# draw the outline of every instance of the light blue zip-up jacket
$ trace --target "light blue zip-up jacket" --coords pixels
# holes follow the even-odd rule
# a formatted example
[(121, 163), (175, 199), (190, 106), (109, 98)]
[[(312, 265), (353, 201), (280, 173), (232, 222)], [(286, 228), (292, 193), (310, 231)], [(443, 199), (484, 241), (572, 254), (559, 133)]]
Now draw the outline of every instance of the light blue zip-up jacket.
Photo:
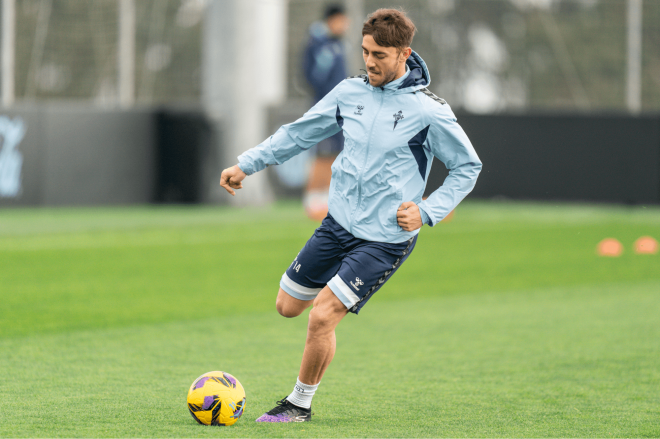
[[(346, 79), (339, 84), (301, 118), (290, 124), (282, 126), (277, 132), (259, 145), (240, 155), (238, 166), (248, 175), (261, 170), (269, 165), (280, 164), (343, 129), (345, 141), (344, 149), (333, 164), (329, 196), (329, 212), (338, 223), (356, 237), (371, 241), (394, 243), (406, 241), (420, 231), (406, 232), (397, 223), (397, 209), (405, 200), (418, 204), (423, 222), (433, 226), (451, 212), (474, 187), (482, 165), (473, 147), (447, 103), (427, 90), (431, 79), (425, 63), (414, 50), (407, 61), (406, 75), (381, 87), (371, 87), (365, 75)], [(433, 192), (426, 201), (422, 199), (434, 155), (450, 170), (442, 186)]]

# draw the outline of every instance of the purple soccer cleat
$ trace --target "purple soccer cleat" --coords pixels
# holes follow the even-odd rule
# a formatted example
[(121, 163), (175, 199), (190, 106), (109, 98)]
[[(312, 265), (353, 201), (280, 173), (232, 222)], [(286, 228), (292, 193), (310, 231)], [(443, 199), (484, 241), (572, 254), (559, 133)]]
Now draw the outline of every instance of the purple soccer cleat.
[(256, 422), (286, 423), (289, 422), (306, 422), (311, 420), (312, 414), (311, 409), (307, 409), (296, 406), (291, 403), (285, 398), (277, 402), (277, 406), (257, 419)]

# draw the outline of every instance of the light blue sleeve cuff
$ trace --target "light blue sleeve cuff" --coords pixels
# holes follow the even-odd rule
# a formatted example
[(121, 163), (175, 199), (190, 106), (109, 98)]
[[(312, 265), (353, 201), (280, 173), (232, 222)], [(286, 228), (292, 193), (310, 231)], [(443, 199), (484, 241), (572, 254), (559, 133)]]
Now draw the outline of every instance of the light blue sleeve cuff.
[(433, 227), (433, 224), (429, 216), (424, 209), (420, 206), (419, 207), (418, 205), (423, 224), (427, 224), (432, 227)]
[(252, 170), (251, 166), (250, 166), (246, 163), (242, 163), (240, 162), (240, 158), (239, 156), (239, 161), (237, 165), (245, 174), (249, 176), (250, 175), (254, 173)]
[(244, 152), (238, 156), (238, 165), (246, 175), (251, 175), (266, 168), (271, 164), (277, 163), (270, 149), (271, 136), (260, 144)]

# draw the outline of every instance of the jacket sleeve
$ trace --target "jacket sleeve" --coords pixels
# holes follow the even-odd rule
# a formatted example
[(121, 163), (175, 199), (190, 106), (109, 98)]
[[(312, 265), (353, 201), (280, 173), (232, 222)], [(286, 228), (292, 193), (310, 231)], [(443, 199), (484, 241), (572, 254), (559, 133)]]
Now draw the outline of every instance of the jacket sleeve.
[(434, 115), (430, 125), (427, 141), (433, 155), (445, 164), (449, 172), (443, 184), (426, 199), (419, 204), (420, 211), (423, 221), (431, 226), (435, 225), (449, 214), (471, 191), (474, 187), (478, 176), (482, 168), (482, 164), (466, 134), (457, 122), (451, 110), (446, 107), (439, 108)]
[(271, 136), (263, 142), (245, 152), (238, 157), (238, 165), (248, 176), (263, 169), (270, 165), (281, 164), (305, 150), (310, 148), (319, 142), (335, 134), (341, 130), (340, 124), (342, 120), (339, 112), (338, 99), (342, 82), (336, 87), (299, 119), (291, 124), (283, 125)]

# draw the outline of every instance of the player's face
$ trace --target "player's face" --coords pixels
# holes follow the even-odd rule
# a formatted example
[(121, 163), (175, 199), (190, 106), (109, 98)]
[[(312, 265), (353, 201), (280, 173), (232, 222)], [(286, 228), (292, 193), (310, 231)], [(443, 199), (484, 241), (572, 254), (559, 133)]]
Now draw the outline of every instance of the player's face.
[(370, 84), (375, 87), (383, 86), (405, 73), (405, 62), (410, 54), (411, 49), (400, 50), (394, 47), (384, 47), (377, 44), (371, 35), (364, 35), (362, 44), (363, 56), (368, 74)]

